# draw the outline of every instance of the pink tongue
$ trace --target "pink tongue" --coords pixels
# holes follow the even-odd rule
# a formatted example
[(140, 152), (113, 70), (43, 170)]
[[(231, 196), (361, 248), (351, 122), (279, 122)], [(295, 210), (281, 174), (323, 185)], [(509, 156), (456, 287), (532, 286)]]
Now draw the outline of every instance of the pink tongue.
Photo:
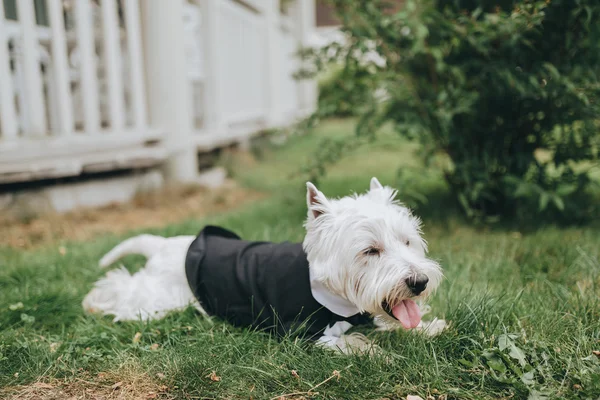
[(409, 329), (417, 327), (417, 326), (421, 320), (421, 315), (420, 310), (418, 306), (413, 300), (409, 299), (405, 299), (397, 306), (393, 307), (392, 312), (395, 318), (399, 320), (402, 325), (405, 329)]

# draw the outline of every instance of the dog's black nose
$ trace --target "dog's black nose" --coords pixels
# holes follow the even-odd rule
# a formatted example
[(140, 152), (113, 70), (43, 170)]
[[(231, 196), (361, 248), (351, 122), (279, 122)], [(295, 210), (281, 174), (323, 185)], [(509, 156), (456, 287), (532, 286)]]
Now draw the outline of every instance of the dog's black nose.
[(412, 291), (414, 295), (418, 295), (426, 289), (429, 278), (424, 274), (418, 274), (415, 276), (413, 276), (407, 279), (406, 282), (408, 288)]

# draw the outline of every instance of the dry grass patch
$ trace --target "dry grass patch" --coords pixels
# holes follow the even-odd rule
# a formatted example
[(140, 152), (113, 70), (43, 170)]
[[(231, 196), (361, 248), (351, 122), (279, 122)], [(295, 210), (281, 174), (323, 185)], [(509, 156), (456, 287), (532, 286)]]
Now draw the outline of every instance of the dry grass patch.
[(72, 380), (51, 380), (46, 382), (40, 381), (25, 385), (7, 388), (0, 391), (0, 398), (10, 400), (122, 400), (174, 399), (174, 396), (169, 393), (169, 387), (162, 380), (160, 376), (153, 378), (144, 372), (140, 372), (140, 367), (133, 364), (128, 364), (113, 372), (103, 372), (94, 377), (86, 378), (76, 378)]
[(0, 215), (0, 224), (4, 233), (0, 237), (0, 245), (23, 249), (27, 249), (64, 240), (86, 241), (101, 233), (123, 233), (133, 228), (140, 229), (157, 227), (191, 218), (197, 218), (222, 212), (263, 197), (260, 193), (239, 187), (232, 182), (228, 182), (224, 187), (217, 189), (208, 189), (196, 186), (187, 186), (167, 187), (158, 191), (138, 195), (131, 202), (98, 208), (82, 209), (63, 214), (54, 213), (37, 216), (25, 221), (12, 215)]

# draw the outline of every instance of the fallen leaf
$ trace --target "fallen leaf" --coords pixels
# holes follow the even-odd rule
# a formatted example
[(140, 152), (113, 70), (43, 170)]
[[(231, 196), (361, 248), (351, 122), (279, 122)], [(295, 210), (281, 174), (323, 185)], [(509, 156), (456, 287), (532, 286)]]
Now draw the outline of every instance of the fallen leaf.
[(596, 356), (600, 358), (600, 351), (596, 350), (592, 351), (592, 353)]
[(422, 400), (424, 399), (419, 396), (411, 395), (407, 395), (406, 400)]
[(139, 343), (142, 336), (141, 332), (137, 332), (134, 337), (133, 339), (133, 343), (135, 344)]
[(291, 370), (291, 375), (295, 378), (299, 379), (300, 378), (296, 370)]
[(160, 379), (165, 379), (165, 375), (164, 373), (160, 373), (160, 372), (155, 375)]
[(120, 381), (118, 382), (114, 384), (113, 384), (111, 388), (114, 390), (116, 390), (120, 388), (123, 384), (123, 383), (124, 382)]
[(51, 343), (49, 347), (50, 347), (50, 351), (51, 353), (55, 353), (60, 346), (62, 344), (59, 342), (55, 342)]
[(211, 381), (216, 382), (220, 381), (221, 379), (221, 377), (217, 376), (215, 371), (213, 371), (207, 376), (209, 377)]
[(332, 375), (336, 377), (338, 381), (339, 381), (339, 380), (341, 376), (340, 372), (336, 370), (335, 369), (332, 373)]
[(60, 246), (58, 249), (59, 253), (64, 256), (66, 253), (67, 252), (65, 247), (64, 246)]
[(574, 384), (573, 387), (574, 390), (581, 390), (582, 386), (581, 388), (581, 385), (577, 384)]
[(151, 392), (146, 395), (147, 400), (148, 399), (154, 399), (158, 397), (157, 393)]
[(150, 348), (150, 349), (154, 351), (158, 350), (159, 346), (159, 344), (157, 343), (155, 343), (151, 345)]

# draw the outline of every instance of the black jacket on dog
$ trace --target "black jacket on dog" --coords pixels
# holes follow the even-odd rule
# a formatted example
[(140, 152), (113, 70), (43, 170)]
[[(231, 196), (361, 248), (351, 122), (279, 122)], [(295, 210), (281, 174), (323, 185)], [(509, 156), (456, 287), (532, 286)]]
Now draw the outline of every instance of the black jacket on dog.
[(213, 226), (206, 226), (192, 243), (187, 252), (185, 265), (188, 282), (194, 294), (206, 312), (225, 319), (233, 325), (273, 330), (282, 335), (289, 333), (295, 334), (302, 333), (308, 337), (316, 338), (326, 328), (339, 321), (347, 321), (353, 325), (363, 324), (372, 321), (369, 316), (358, 314), (347, 318), (337, 315), (318, 303), (312, 295), (309, 274), (309, 264), (301, 243), (276, 243), (243, 241), (235, 234), (225, 229)]

